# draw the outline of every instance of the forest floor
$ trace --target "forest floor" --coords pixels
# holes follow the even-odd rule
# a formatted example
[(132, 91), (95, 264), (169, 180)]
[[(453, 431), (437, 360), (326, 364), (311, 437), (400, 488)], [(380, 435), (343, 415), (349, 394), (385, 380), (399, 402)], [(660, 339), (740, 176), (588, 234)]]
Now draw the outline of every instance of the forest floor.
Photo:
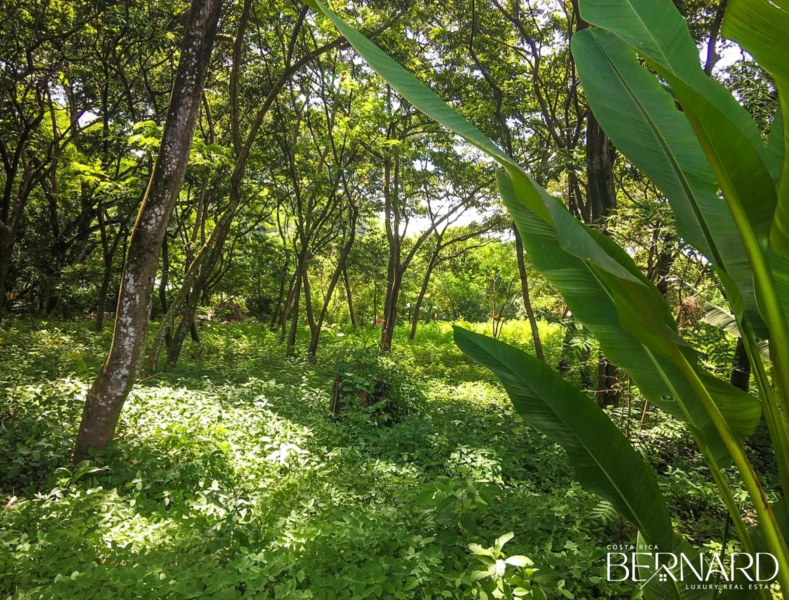
[[(562, 451), (516, 416), (503, 390), (489, 373), (467, 360), (453, 344), (450, 324), (435, 323), (422, 327), (412, 343), (399, 328), (388, 372), (400, 378), (410, 412), (385, 425), (374, 411), (355, 409), (337, 419), (329, 409), (335, 374), (349, 368), (349, 358), (375, 345), (377, 330), (325, 334), (316, 360), (287, 356), (278, 336), (259, 323), (204, 326), (200, 345), (188, 342), (178, 368), (137, 384), (124, 409), (116, 443), (93, 463), (73, 470), (68, 458), (87, 389), (105, 355), (112, 333), (94, 334), (91, 322), (64, 323), (11, 318), (4, 323), (0, 338), (0, 493), (0, 598), (420, 598), (487, 597), (471, 575), (481, 564), (468, 549), (470, 542), (490, 547), (501, 534), (515, 533), (504, 552), (529, 556), (542, 575), (540, 585), (550, 599), (631, 597), (629, 585), (605, 582), (605, 545), (632, 541), (633, 534), (604, 503), (578, 486)], [(723, 528), (723, 510), (686, 436), (671, 421), (652, 419), (646, 429), (629, 433), (656, 468), (680, 529), (696, 543), (714, 546)], [(550, 361), (557, 362), (562, 338), (560, 326), (541, 324)], [(503, 339), (527, 347), (529, 338), (523, 322), (507, 326)], [(632, 407), (628, 429), (637, 429), (641, 403)], [(627, 420), (624, 409), (612, 417)]]

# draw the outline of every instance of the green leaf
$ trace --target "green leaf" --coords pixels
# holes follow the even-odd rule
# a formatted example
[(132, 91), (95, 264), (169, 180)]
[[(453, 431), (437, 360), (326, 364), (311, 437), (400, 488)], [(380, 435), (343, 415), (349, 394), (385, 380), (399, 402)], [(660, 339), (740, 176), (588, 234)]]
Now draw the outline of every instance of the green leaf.
[[(722, 30), (723, 35), (739, 42), (772, 76), (778, 89), (778, 96), (783, 113), (789, 112), (789, 62), (786, 57), (789, 52), (789, 2), (785, 0), (731, 0), (727, 7)], [(784, 256), (789, 256), (789, 161), (783, 164), (781, 182), (778, 195), (778, 202), (770, 231), (770, 244), (773, 249)], [(784, 124), (779, 117), (778, 124), (783, 126), (783, 142), (789, 141), (789, 120)]]
[(469, 544), (468, 548), (473, 554), (477, 555), (481, 555), (485, 556), (494, 557), (494, 554), (492, 550), (488, 548), (485, 548), (478, 544)]
[(581, 16), (590, 23), (614, 33), (647, 59), (672, 88), (698, 138), (728, 203), (744, 215), (759, 240), (766, 242), (775, 211), (777, 197), (760, 132), (746, 111), (724, 87), (707, 76), (700, 67), (698, 52), (683, 18), (670, 0), (580, 0)]
[(724, 201), (717, 196), (718, 184), (700, 145), (684, 115), (677, 110), (673, 98), (652, 74), (639, 64), (634, 52), (619, 38), (600, 29), (586, 29), (573, 36), (572, 48), (585, 93), (596, 117), (618, 149), (651, 179), (668, 199), (674, 213), (678, 231), (683, 238), (729, 275), (735, 283), (744, 302), (745, 315), (756, 334), (764, 338), (768, 335), (756, 303), (752, 274), (745, 251), (734, 222)]
[[(719, 466), (726, 466), (731, 462), (726, 447), (693, 387), (670, 360), (650, 353), (644, 348), (645, 343), (670, 351), (669, 329), (675, 326), (668, 308), (659, 293), (643, 276), (627, 254), (607, 237), (576, 222), (556, 199), (551, 199), (557, 208), (550, 211), (555, 218), (555, 228), (541, 221), (514, 195), (512, 183), (505, 174), (499, 173), (497, 177), (500, 192), (522, 235), (524, 244), (531, 261), (564, 296), (575, 317), (587, 326), (599, 341), (607, 358), (628, 372), (634, 379), (645, 396), (658, 406), (681, 419), (688, 421), (697, 430)], [(728, 398), (719, 409), (726, 410), (724, 417), (736, 424), (733, 429), (752, 432), (758, 422), (760, 407), (757, 399), (722, 382), (721, 399)], [(606, 285), (603, 281), (605, 275), (591, 264), (596, 254), (583, 254), (581, 244), (567, 245), (560, 237), (560, 230), (564, 239), (592, 235), (601, 250), (631, 276), (619, 279), (610, 270)], [(619, 312), (632, 308), (622, 285), (632, 285), (633, 291), (643, 287), (645, 291), (640, 301), (650, 305), (623, 315)], [(666, 396), (675, 397), (675, 401), (665, 401)], [(613, 292), (618, 289), (619, 303)], [(574, 255), (566, 250), (572, 250), (582, 256)]]
[(501, 550), (506, 543), (513, 539), (514, 535), (513, 531), (506, 534), (495, 540), (494, 546), (497, 551), (501, 551)]
[[(709, 598), (714, 595), (713, 590), (700, 588), (706, 588), (704, 581), (694, 576), (693, 571), (687, 568), (683, 570), (684, 577), (680, 576), (679, 563), (675, 568), (669, 570), (675, 575), (676, 581), (669, 577), (662, 583), (654, 568), (655, 563), (654, 552), (639, 531), (637, 538), (637, 550), (645, 556), (639, 558), (638, 565), (650, 565), (646, 568), (638, 568), (637, 578), (647, 583), (642, 584), (647, 600), (675, 600), (679, 598), (686, 600), (699, 600)], [(699, 564), (699, 552), (679, 535), (674, 533), (672, 555), (663, 557), (660, 564), (666, 568), (674, 561), (674, 556), (678, 557), (683, 554), (694, 566)], [(692, 584), (696, 589), (688, 589)]]
[(518, 567), (524, 568), (534, 565), (533, 561), (527, 557), (522, 555), (517, 555), (506, 558), (505, 562), (510, 565)]
[(455, 327), (454, 331), (455, 341), (462, 351), (481, 364), (492, 370), (502, 382), (519, 414), (530, 424), (564, 448), (580, 482), (586, 487), (605, 498), (624, 516), (642, 530), (650, 541), (662, 548), (670, 548), (672, 536), (671, 520), (654, 474), (618, 429), (596, 404), (541, 361), (499, 341)]

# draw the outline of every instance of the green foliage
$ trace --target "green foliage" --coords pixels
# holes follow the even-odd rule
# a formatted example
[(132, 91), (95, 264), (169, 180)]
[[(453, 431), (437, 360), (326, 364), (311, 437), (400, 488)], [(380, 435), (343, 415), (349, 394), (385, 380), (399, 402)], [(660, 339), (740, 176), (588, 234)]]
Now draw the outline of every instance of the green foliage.
[[(116, 443), (91, 466), (70, 467), (69, 456), (87, 387), (102, 361), (111, 336), (92, 332), (90, 321), (40, 324), (35, 320), (11, 318), (1, 333), (0, 376), (2, 380), (0, 482), (4, 505), (12, 495), (17, 499), (0, 513), (0, 596), (18, 598), (93, 598), (378, 597), (382, 598), (475, 597), (491, 582), (471, 580), (480, 563), (467, 549), (469, 543), (489, 547), (503, 532), (514, 531), (508, 554), (530, 556), (539, 575), (551, 575), (544, 592), (553, 600), (573, 596), (618, 597), (630, 588), (605, 582), (602, 537), (616, 535), (616, 527), (590, 515), (598, 501), (574, 483), (570, 466), (552, 442), (516, 419), (507, 397), (490, 375), (467, 360), (453, 344), (450, 325), (438, 322), (422, 328), (416, 343), (407, 343), (407, 329), (398, 329), (395, 347), (379, 369), (407, 376), (408, 399), (425, 398), (391, 427), (378, 427), (370, 417), (334, 420), (329, 407), (337, 364), (360, 352), (377, 337), (377, 328), (361, 329), (357, 335), (326, 335), (324, 351), (313, 361), (287, 356), (277, 336), (260, 323), (203, 327), (201, 344), (188, 347), (180, 368), (144, 382), (135, 389), (123, 414)], [(523, 323), (511, 322), (502, 335), (527, 347), (530, 333)], [(73, 351), (78, 351), (86, 369), (80, 372)]]
[[(479, 569), (472, 573), (472, 579), (480, 584), (483, 590), (474, 596), (484, 598), (488, 593), (495, 598), (533, 598), (537, 600), (546, 600), (546, 595), (542, 588), (533, 584), (544, 577), (535, 576), (539, 569), (531, 568), (534, 564), (532, 560), (523, 555), (507, 556), (502, 547), (515, 536), (511, 532), (495, 540), (493, 546), (485, 548), (477, 544), (470, 544), (469, 549), (481, 564)], [(571, 593), (567, 592), (565, 598), (574, 598)]]
[(335, 367), (336, 373), (335, 393), (343, 405), (342, 410), (353, 412), (361, 410), (376, 423), (391, 424), (405, 415), (420, 409), (424, 403), (424, 396), (415, 379), (410, 375), (409, 362), (393, 360), (391, 356), (380, 354), (377, 349), (366, 347), (341, 355)]
[[(787, 193), (785, 129), (773, 127), (777, 148), (765, 148), (755, 122), (730, 92), (705, 74), (698, 63), (698, 50), (681, 15), (668, 0), (582, 1), (576, 4), (585, 20), (598, 27), (576, 34), (573, 45), (594, 112), (624, 152), (669, 196), (682, 236), (712, 263), (729, 300), (756, 376), (761, 402), (707, 373), (681, 335), (663, 293), (641, 272), (629, 253), (602, 233), (577, 221), (559, 199), (551, 196), (508, 155), (454, 109), (318, 0), (315, 4), (375, 70), (410, 103), (496, 161), (498, 187), (535, 266), (560, 290), (576, 317), (596, 335), (607, 358), (624, 368), (653, 403), (685, 420), (707, 462), (744, 549), (754, 554), (754, 538), (760, 538), (777, 560), (780, 586), (789, 590), (789, 549), (742, 441), (753, 433), (764, 409), (783, 490), (789, 492), (789, 433), (781, 415), (789, 405), (789, 328), (786, 317)], [(682, 547), (683, 541), (675, 534), (663, 499), (652, 490), (647, 495), (659, 505), (650, 508), (642, 489), (656, 487), (649, 470), (637, 458), (627, 439), (608, 433), (612, 426), (602, 411), (540, 362), (505, 345), (458, 329), (455, 338), (463, 350), (498, 375), (520, 413), (565, 448), (581, 482), (611, 502), (639, 531), (639, 535), (665, 553)], [(775, 44), (784, 43), (781, 24), (787, 21), (787, 6), (756, 0), (743, 0), (730, 6), (723, 28), (763, 59), (780, 89), (786, 82), (786, 65), (774, 55)], [(733, 462), (759, 519), (757, 533), (748, 530), (722, 469)], [(636, 52), (667, 82), (683, 110), (678, 114), (669, 95), (637, 60)], [(759, 353), (756, 338), (770, 339), (771, 382)], [(671, 582), (662, 591), (645, 590), (651, 596), (683, 594)], [(627, 465), (625, 480), (617, 481), (614, 466), (619, 458)], [(785, 510), (781, 504), (775, 507), (783, 519)]]

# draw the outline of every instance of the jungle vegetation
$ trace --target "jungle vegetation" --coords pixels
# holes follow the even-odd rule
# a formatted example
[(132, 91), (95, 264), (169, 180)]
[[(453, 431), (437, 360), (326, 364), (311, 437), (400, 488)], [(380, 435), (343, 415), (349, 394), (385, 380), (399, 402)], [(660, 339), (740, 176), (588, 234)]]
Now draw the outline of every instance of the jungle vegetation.
[[(0, 515), (0, 594), (5, 598), (603, 598), (765, 598), (789, 589), (789, 509), (782, 498), (789, 489), (789, 177), (784, 156), (789, 9), (782, 0), (576, 0), (459, 0), (338, 3), (246, 0), (9, 2), (0, 29), (0, 390), (0, 475), (5, 507)], [(674, 556), (730, 555), (770, 553), (779, 568), (767, 586), (748, 586), (755, 569), (677, 582)], [(612, 580), (606, 564), (607, 545), (638, 548), (669, 573), (646, 584)]]

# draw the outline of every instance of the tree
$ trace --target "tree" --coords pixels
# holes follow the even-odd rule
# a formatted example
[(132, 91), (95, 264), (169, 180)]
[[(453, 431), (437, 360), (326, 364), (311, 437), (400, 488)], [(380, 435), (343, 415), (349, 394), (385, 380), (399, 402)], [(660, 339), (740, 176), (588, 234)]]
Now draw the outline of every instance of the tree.
[(104, 449), (113, 436), (124, 403), (134, 383), (147, 339), (151, 300), (158, 257), (170, 215), (184, 176), (208, 64), (211, 54), (222, 4), (221, 0), (194, 0), (191, 7), (159, 152), (149, 185), (131, 234), (120, 290), (112, 345), (106, 361), (88, 394), (72, 458), (77, 463), (89, 457), (91, 452)]

